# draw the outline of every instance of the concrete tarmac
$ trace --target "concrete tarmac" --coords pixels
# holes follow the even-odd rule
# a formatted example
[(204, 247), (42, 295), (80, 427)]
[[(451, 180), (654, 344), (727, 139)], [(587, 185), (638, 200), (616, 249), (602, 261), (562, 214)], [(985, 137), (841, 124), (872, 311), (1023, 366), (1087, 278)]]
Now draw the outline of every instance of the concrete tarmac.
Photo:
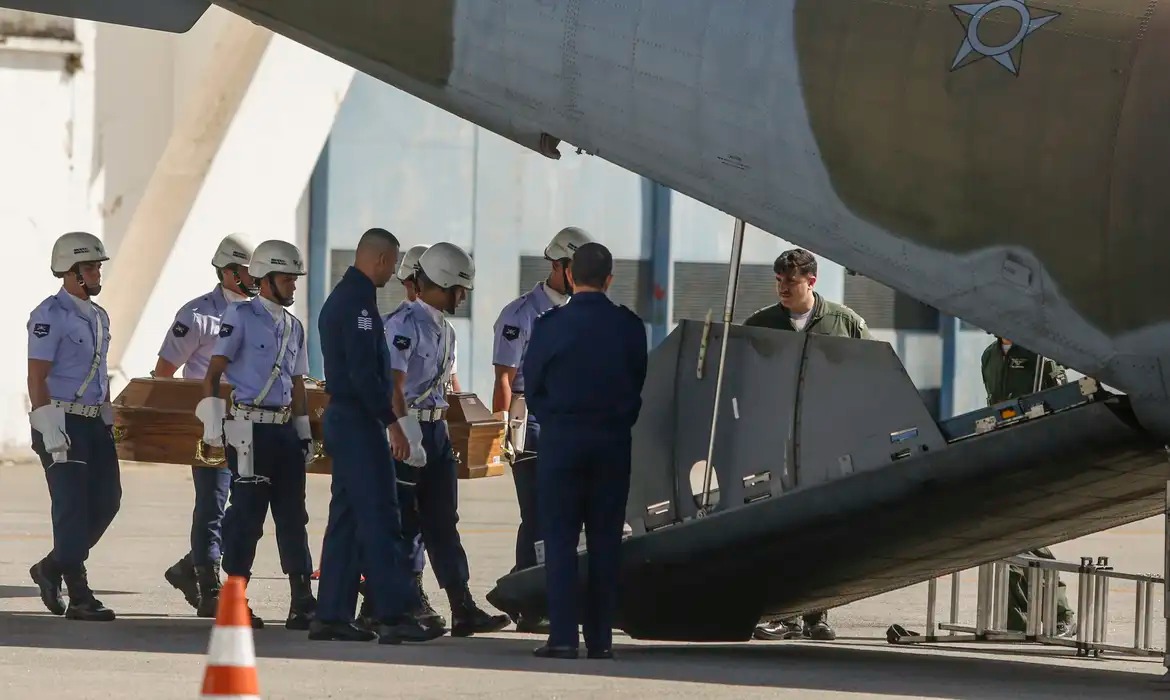
[[(613, 698), (1058, 698), (1170, 697), (1160, 682), (1163, 660), (1109, 654), (1100, 658), (1076, 658), (1073, 649), (1020, 644), (945, 644), (897, 648), (885, 642), (885, 629), (894, 622), (921, 632), (925, 625), (926, 583), (833, 610), (830, 618), (839, 633), (836, 642), (793, 641), (711, 645), (640, 642), (615, 634), (616, 661), (537, 660), (530, 653), (543, 639), (510, 631), (467, 639), (445, 637), (428, 644), (395, 646), (309, 642), (305, 633), (284, 630), (289, 585), (279, 569), (272, 523), (268, 518), (249, 592), (253, 608), (268, 624), (254, 634), (261, 691), (264, 698)], [(48, 497), (42, 470), (37, 463), (0, 464), (0, 698), (193, 698), (199, 695), (212, 620), (199, 619), (162, 574), (188, 548), (192, 490), (189, 469), (166, 465), (124, 463), (122, 511), (88, 561), (89, 579), (99, 598), (119, 614), (115, 623), (82, 623), (55, 617), (45, 610), (26, 570), (52, 547)], [(461, 483), (460, 528), (471, 563), (473, 592), (484, 607), (484, 595), (511, 566), (517, 511), (510, 475)], [(1159, 574), (1163, 569), (1162, 520), (1152, 519), (1052, 547), (1059, 560), (1075, 561), (1081, 556), (1108, 556), (1116, 570)], [(1119, 581), (1111, 586), (1109, 643), (1133, 644), (1134, 584)], [(329, 499), (329, 477), (309, 475), (310, 538), (317, 561)], [(962, 575), (963, 623), (974, 620), (975, 571)], [(1154, 646), (1165, 648), (1162, 591), (1155, 594)], [(428, 569), (427, 586), (432, 602), (446, 615), (449, 608)], [(946, 579), (939, 586), (939, 621), (945, 621), (950, 586)], [(1076, 602), (1076, 577), (1065, 576), (1070, 602)]]

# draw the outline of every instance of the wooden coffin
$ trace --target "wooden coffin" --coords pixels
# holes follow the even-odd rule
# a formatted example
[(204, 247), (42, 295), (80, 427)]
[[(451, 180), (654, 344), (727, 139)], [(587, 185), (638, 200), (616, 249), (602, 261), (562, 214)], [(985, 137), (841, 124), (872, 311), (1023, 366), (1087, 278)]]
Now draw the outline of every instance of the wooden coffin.
[[(184, 465), (213, 466), (196, 459), (196, 446), (203, 433), (202, 423), (194, 416), (195, 407), (202, 398), (202, 383), (197, 380), (158, 378), (134, 378), (114, 401), (116, 446), (120, 460)], [(452, 407), (447, 416), (453, 445), (459, 459), (459, 478), (468, 479), (503, 474), (502, 443), (504, 423), (486, 409), (474, 394), (450, 394), (449, 399)], [(329, 399), (321, 384), (310, 380), (306, 382), (311, 430), (314, 440), (323, 439), (321, 420)], [(319, 449), (319, 457), (308, 466), (307, 472), (317, 474), (331, 474), (331, 459)], [(215, 463), (223, 457), (222, 448), (207, 448), (204, 457)], [(231, 389), (226, 383), (221, 385), (221, 396), (229, 397)]]

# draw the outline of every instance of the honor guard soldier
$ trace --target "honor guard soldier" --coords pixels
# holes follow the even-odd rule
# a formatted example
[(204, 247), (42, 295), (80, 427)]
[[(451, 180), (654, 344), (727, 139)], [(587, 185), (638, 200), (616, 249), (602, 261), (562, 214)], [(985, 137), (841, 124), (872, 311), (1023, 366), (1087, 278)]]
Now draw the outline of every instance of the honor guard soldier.
[[(744, 325), (815, 334), (864, 339), (872, 339), (865, 320), (852, 309), (825, 299), (813, 289), (817, 280), (818, 264), (816, 258), (808, 251), (798, 248), (783, 252), (774, 262), (775, 286), (780, 301), (755, 312), (745, 320)], [(829, 624), (827, 610), (808, 611), (801, 617), (766, 620), (757, 626), (753, 636), (758, 639), (787, 639), (804, 637), (816, 640), (834, 640), (835, 632)]]
[[(152, 377), (171, 378), (182, 366), (182, 378), (190, 380), (202, 380), (207, 372), (212, 351), (218, 339), (221, 319), (229, 304), (244, 301), (256, 296), (258, 290), (248, 268), (253, 248), (240, 234), (231, 234), (220, 241), (211, 262), (219, 281), (213, 290), (186, 303), (177, 313), (159, 351)], [(190, 550), (164, 573), (166, 581), (181, 592), (200, 617), (215, 617), (220, 587), (221, 526), (231, 483), (231, 472), (228, 467), (194, 463), (191, 470), (195, 494), (190, 537)]]
[[(425, 642), (443, 635), (444, 629), (425, 628), (410, 613), (418, 604), (407, 559), (407, 546), (401, 527), (394, 467), (386, 432), (400, 431), (392, 408), (389, 359), (375, 293), (393, 277), (399, 251), (399, 240), (385, 229), (373, 228), (363, 233), (355, 253), (355, 261), (329, 295), (320, 311), (318, 325), (329, 402), (322, 419), (325, 447), (333, 462), (329, 517), (323, 543), (317, 618), (311, 623), (310, 640), (368, 641), (378, 637), (380, 643)], [(361, 572), (365, 572), (366, 595), (378, 624), (374, 632), (353, 625)]]
[[(271, 239), (256, 246), (248, 270), (259, 283), (259, 295), (249, 301), (230, 304), (222, 317), (219, 334), (203, 383), (205, 398), (197, 405), (196, 416), (204, 423), (204, 444), (223, 447), (233, 476), (231, 499), (223, 520), (223, 571), (248, 580), (269, 507), (272, 511), (281, 565), (290, 582), (291, 600), (286, 629), (308, 630), (316, 605), (310, 582), (312, 563), (307, 537), (306, 466), (314, 458), (303, 376), (308, 373), (305, 331), (299, 320), (285, 309), (292, 304), (298, 277), (306, 274), (300, 252), (293, 244)], [(221, 377), (225, 374), (233, 389), (230, 406), (219, 394)], [(252, 626), (262, 628), (262, 620), (252, 613)]]
[(401, 431), (391, 431), (391, 448), (397, 464), (397, 479), (414, 490), (413, 503), (403, 503), (403, 530), (408, 542), (420, 532), (440, 587), (447, 592), (452, 612), (452, 637), (497, 631), (510, 623), (507, 615), (490, 615), (478, 607), (470, 593), (468, 561), (457, 530), (458, 483), (457, 467), (445, 418), (447, 406), (445, 390), (454, 361), (455, 331), (444, 315), (454, 312), (474, 283), (474, 263), (468, 254), (452, 243), (442, 242), (430, 246), (420, 258), (415, 273), (420, 296), (400, 312), (392, 316), (385, 328), (392, 372), (394, 409)]
[[(494, 324), (493, 359), (495, 374), (493, 394), (493, 412), (504, 412), (506, 425), (505, 454), (510, 460), (520, 513), (520, 523), (516, 535), (514, 572), (537, 565), (536, 544), (541, 539), (538, 535), (538, 512), (536, 480), (537, 455), (540, 427), (536, 416), (528, 410), (524, 399), (525, 381), (520, 369), (536, 317), (554, 307), (565, 304), (572, 292), (567, 273), (570, 261), (577, 248), (591, 240), (587, 233), (576, 227), (567, 227), (558, 232), (544, 250), (544, 256), (551, 268), (547, 278), (503, 308)], [(521, 616), (516, 622), (517, 630), (523, 632), (547, 632), (545, 621)]]
[(647, 370), (647, 336), (644, 322), (626, 307), (614, 304), (605, 294), (612, 280), (613, 257), (605, 246), (592, 241), (577, 248), (567, 274), (574, 291), (571, 303), (550, 309), (535, 320), (522, 367), (528, 404), (539, 418), (542, 432), (537, 474), (539, 513), (544, 543), (550, 633), (546, 644), (533, 651), (539, 657), (576, 658), (578, 654), (578, 545), (581, 528), (585, 528), (588, 557), (587, 587), (582, 628), (589, 658), (612, 659), (612, 622), (617, 604), (621, 543), (631, 472), (631, 432), (641, 410), (641, 394)]
[[(118, 512), (121, 498), (120, 467), (112, 432), (114, 420), (109, 391), (107, 361), (111, 327), (107, 312), (92, 301), (101, 289), (101, 263), (109, 259), (100, 240), (88, 232), (70, 232), (59, 237), (52, 248), (50, 269), (64, 283), (60, 291), (44, 300), (31, 313), (28, 324), (28, 387), (32, 411), (30, 415), (32, 448), (43, 464), (52, 505), (53, 551), (31, 567), (29, 574), (40, 589), (41, 599), (50, 612), (75, 620), (110, 621), (116, 614), (96, 599), (89, 585), (85, 563), (92, 548), (96, 546)], [(62, 596), (62, 579), (68, 590), (69, 602), (66, 608)]]

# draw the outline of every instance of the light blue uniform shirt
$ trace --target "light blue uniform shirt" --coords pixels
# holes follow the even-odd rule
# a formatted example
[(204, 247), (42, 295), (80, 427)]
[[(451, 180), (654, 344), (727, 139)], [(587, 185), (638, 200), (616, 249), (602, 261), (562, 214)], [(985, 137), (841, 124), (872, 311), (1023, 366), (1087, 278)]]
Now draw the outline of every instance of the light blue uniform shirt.
[[(52, 399), (95, 406), (105, 401), (108, 388), (107, 354), (110, 340), (109, 317), (106, 311), (96, 304), (77, 299), (62, 287), (58, 293), (46, 299), (31, 312), (27, 326), (28, 334), (28, 358), (53, 362), (47, 378), (47, 388)], [(99, 365), (81, 398), (75, 395), (91, 372), (96, 347), (100, 348)]]
[[(389, 350), (391, 369), (407, 373), (404, 385), (404, 397), (408, 406), (421, 409), (447, 407), (446, 386), (454, 369), (456, 339), (454, 329), (442, 316), (440, 311), (419, 300), (405, 304), (387, 316), (384, 331)], [(411, 405), (434, 382), (441, 370), (444, 376), (434, 390), (416, 406)], [(443, 342), (443, 333), (447, 334), (447, 354), (440, 358)], [(445, 369), (441, 369), (441, 363), (445, 363)]]
[(182, 369), (181, 376), (186, 379), (201, 379), (205, 376), (212, 353), (219, 336), (221, 319), (229, 304), (223, 288), (217, 285), (211, 292), (190, 301), (178, 311), (158, 353), (159, 357)]
[[(234, 401), (241, 404), (258, 405), (268, 408), (279, 408), (291, 405), (293, 377), (308, 375), (307, 355), (303, 325), (290, 313), (283, 311), (279, 322), (275, 321), (259, 296), (248, 301), (232, 303), (223, 314), (218, 338), (211, 355), (222, 355), (230, 361), (226, 371), (228, 383), (234, 387)], [(292, 327), (287, 349), (283, 357), (280, 373), (261, 402), (256, 402), (257, 396), (268, 382), (280, 348), (285, 325), (291, 323)]]
[(532, 327), (536, 317), (556, 305), (545, 290), (545, 285), (542, 281), (531, 290), (506, 305), (500, 313), (494, 326), (493, 364), (518, 369), (511, 384), (513, 392), (524, 392), (524, 380), (521, 368), (524, 355), (530, 339)]

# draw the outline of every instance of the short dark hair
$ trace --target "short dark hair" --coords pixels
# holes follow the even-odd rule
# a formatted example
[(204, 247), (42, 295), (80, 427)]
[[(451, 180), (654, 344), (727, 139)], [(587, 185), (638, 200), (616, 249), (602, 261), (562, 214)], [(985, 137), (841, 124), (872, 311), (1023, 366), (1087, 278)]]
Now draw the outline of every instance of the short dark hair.
[(775, 275), (785, 275), (795, 271), (807, 276), (816, 276), (818, 267), (816, 258), (808, 251), (800, 248), (796, 248), (781, 253), (774, 262), (773, 268)]
[(612, 274), (613, 260), (611, 253), (603, 244), (595, 242), (589, 242), (579, 247), (573, 255), (570, 269), (576, 283), (585, 286), (599, 288), (603, 287), (607, 278)]
[(392, 233), (385, 229), (375, 227), (367, 230), (361, 237), (358, 243), (357, 250), (362, 250), (375, 245), (378, 250), (392, 246), (396, 248), (401, 248), (400, 244), (398, 240)]

